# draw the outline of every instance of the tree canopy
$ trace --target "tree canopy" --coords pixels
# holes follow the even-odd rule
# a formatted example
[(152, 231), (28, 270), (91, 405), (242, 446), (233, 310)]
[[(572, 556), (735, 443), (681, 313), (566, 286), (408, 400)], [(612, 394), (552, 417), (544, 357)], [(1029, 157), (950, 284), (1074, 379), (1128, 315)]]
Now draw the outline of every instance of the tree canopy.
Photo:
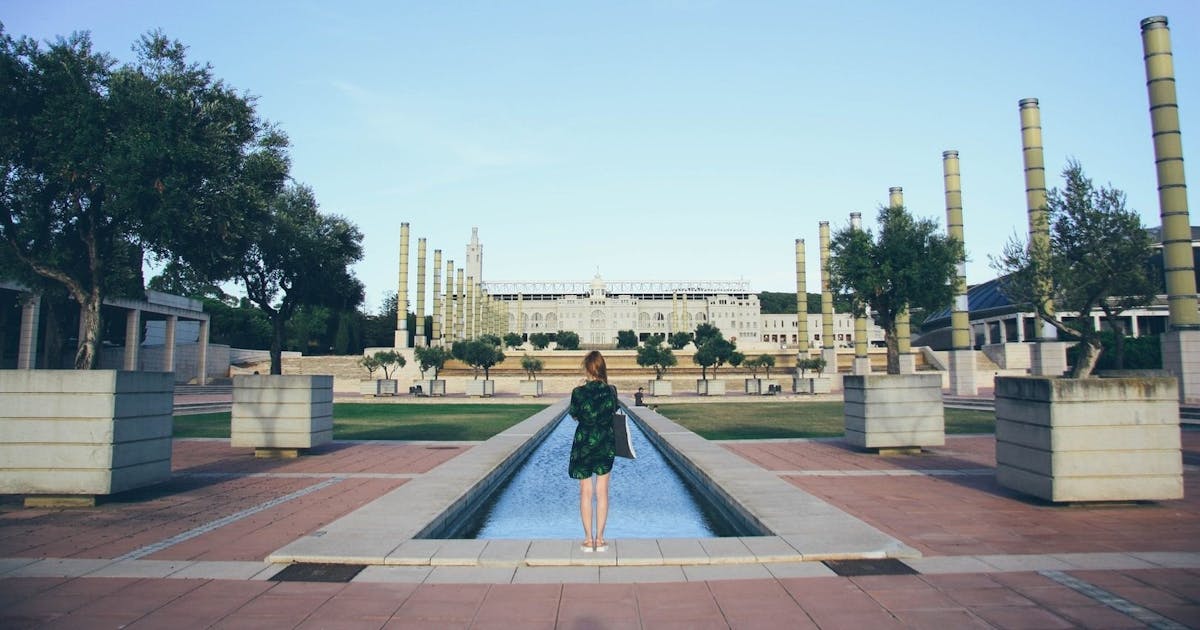
[(80, 307), (81, 331), (74, 366), (85, 370), (95, 364), (100, 326), (100, 306), (106, 295), (141, 297), (143, 258), (149, 254), (160, 260), (184, 262), (204, 279), (230, 278), (246, 235), (260, 220), (267, 201), (279, 191), (287, 174), (286, 137), (256, 116), (253, 100), (214, 78), (208, 66), (188, 62), (185, 47), (156, 31), (146, 35), (135, 46), (136, 62), (120, 66), (106, 54), (94, 51), (87, 33), (60, 38), (44, 47), (29, 38), (14, 39), (0, 28), (0, 164), (5, 176), (0, 179), (0, 274), (33, 287), (62, 286)]
[[(1041, 319), (1054, 327), (1061, 338), (1081, 340), (1082, 344), (1071, 373), (1075, 377), (1086, 377), (1092, 372), (1102, 350), (1101, 335), (1093, 324), (1092, 312), (1097, 309), (1104, 311), (1106, 319), (1118, 333), (1118, 344), (1124, 336), (1119, 316), (1122, 310), (1151, 302), (1157, 287), (1157, 279), (1151, 263), (1152, 244), (1137, 212), (1125, 208), (1125, 195), (1121, 190), (1109, 187), (1096, 188), (1077, 161), (1071, 160), (1063, 170), (1064, 188), (1053, 188), (1048, 194), (1046, 207), (1050, 230), (1049, 247), (1012, 237), (1000, 257), (992, 261), (994, 268), (1005, 275), (1001, 281), (1001, 289), (1012, 302), (1031, 306)], [(1061, 321), (1047, 308), (1052, 300), (1056, 311), (1077, 311), (1078, 317), (1070, 324)]]
[(281, 374), (281, 353), (284, 335), (284, 325), (300, 305), (323, 305), (350, 310), (363, 300), (363, 286), (352, 273), (349, 266), (362, 258), (362, 234), (355, 226), (339, 216), (321, 214), (311, 190), (303, 185), (291, 185), (269, 203), (267, 220), (250, 231), (248, 248), (239, 262), (236, 277), (245, 289), (248, 299), (264, 312), (274, 331), (270, 352), (272, 374)]
[(965, 259), (962, 244), (940, 232), (935, 221), (914, 218), (904, 206), (880, 207), (878, 218), (879, 232), (877, 237), (871, 231), (848, 227), (837, 232), (831, 240), (829, 270), (831, 291), (848, 299), (854, 316), (872, 315), (884, 332), (887, 349), (887, 370), (889, 374), (899, 374), (899, 359), (896, 317), (906, 310), (920, 309), (931, 312), (949, 305), (954, 295), (953, 281), (957, 264)]

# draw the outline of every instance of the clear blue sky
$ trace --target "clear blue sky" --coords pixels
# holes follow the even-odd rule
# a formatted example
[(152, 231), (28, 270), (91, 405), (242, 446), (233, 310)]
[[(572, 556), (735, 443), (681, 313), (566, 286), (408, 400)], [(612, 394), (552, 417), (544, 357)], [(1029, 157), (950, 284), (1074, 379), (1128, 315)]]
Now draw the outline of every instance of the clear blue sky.
[[(1068, 157), (1078, 158), (1094, 181), (1123, 189), (1148, 226), (1160, 224), (1138, 21), (1160, 13), (1170, 19), (1191, 191), (1200, 189), (1200, 5), (1187, 1), (846, 2), (655, 0), (587, 2), (284, 2), (124, 0), (9, 0), (0, 9), (7, 32), (45, 40), (77, 30), (90, 30), (97, 48), (125, 60), (138, 35), (157, 27), (189, 46), (191, 59), (209, 62), (224, 81), (258, 97), (258, 112), (284, 129), (292, 141), (293, 176), (313, 187), (323, 210), (347, 216), (365, 233), (365, 258), (356, 268), (373, 310), (396, 285), (399, 224), (407, 220), (418, 235), (461, 264), (472, 225), (481, 229), (485, 280), (589, 280), (596, 270), (612, 280), (749, 280), (754, 290), (794, 291), (793, 239), (807, 240), (810, 291), (818, 291), (818, 221), (842, 228), (854, 210), (872, 224), (890, 186), (902, 186), (911, 211), (945, 224), (941, 151), (960, 150), (970, 284), (993, 277), (989, 261), (1026, 222), (1017, 100), (1028, 96), (1040, 99), (1049, 182), (1055, 186)], [(1192, 224), (1200, 223), (1196, 192), (1191, 193)]]

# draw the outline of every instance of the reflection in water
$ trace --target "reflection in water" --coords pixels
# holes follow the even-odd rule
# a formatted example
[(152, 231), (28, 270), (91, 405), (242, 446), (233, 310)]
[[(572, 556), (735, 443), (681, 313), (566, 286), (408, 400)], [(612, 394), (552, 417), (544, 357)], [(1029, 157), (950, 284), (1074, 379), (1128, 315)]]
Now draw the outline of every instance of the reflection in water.
[[(461, 537), (484, 539), (519, 538), (556, 539), (581, 537), (582, 533), (579, 511), (579, 482), (567, 476), (567, 467), (575, 422), (568, 414), (534, 450), (516, 472), (469, 521)], [(632, 460), (617, 458), (611, 478), (609, 516), (605, 534), (608, 539), (734, 536), (736, 532), (695, 492), (686, 485), (680, 475), (646, 437), (632, 419), (630, 427), (638, 459)]]

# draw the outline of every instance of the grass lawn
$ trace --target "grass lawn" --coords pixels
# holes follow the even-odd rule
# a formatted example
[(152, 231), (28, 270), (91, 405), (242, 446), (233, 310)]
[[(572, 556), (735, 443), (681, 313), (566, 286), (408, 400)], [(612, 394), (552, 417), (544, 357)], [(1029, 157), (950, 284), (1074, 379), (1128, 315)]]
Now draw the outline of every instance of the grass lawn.
[[(802, 403), (766, 402), (762, 403), (690, 404), (666, 404), (657, 406), (657, 411), (707, 439), (746, 439), (836, 437), (843, 435), (843, 404), (839, 402), (806, 402)], [(946, 434), (994, 433), (994, 413), (989, 411), (949, 409), (945, 410)]]
[[(354, 403), (334, 403), (334, 438), (350, 440), (485, 440), (542, 410), (549, 405), (535, 404), (508, 405), (504, 404), (421, 404), (417, 405)], [(231, 413), (224, 412), (174, 416), (174, 437), (209, 437), (228, 438), (230, 434)]]

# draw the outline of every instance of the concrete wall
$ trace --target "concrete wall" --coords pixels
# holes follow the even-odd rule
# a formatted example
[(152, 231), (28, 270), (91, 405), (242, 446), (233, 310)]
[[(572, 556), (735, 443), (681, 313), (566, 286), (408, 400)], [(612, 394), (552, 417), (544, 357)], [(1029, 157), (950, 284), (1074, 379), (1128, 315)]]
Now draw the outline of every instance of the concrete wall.
[(1183, 497), (1182, 465), (1177, 384), (1174, 378), (1061, 379), (1033, 377), (1000, 377), (996, 379), (996, 441), (997, 481), (1003, 486), (1050, 501), (1113, 501), (1177, 499)]
[(170, 373), (130, 372), (106, 370), (0, 370), (0, 494), (106, 495), (169, 480), (171, 468), (172, 411), (174, 384)]

